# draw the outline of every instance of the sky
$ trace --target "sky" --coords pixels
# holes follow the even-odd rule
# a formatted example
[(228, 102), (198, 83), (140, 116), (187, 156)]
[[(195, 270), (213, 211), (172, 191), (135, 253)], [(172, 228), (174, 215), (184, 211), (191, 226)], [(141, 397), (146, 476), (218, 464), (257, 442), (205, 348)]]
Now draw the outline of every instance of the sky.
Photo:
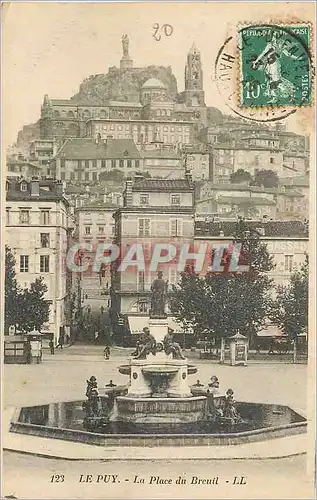
[[(223, 3), (219, 2), (183, 3), (74, 3), (50, 2), (44, 3), (12, 2), (3, 5), (3, 87), (2, 91), (3, 109), (3, 148), (12, 144), (22, 126), (37, 121), (40, 116), (40, 109), (45, 93), (52, 98), (69, 98), (78, 91), (80, 83), (91, 74), (107, 73), (109, 66), (119, 66), (122, 51), (121, 37), (125, 32), (130, 38), (130, 54), (136, 67), (155, 65), (171, 66), (178, 83), (179, 92), (184, 89), (184, 70), (187, 53), (194, 41), (201, 52), (204, 77), (204, 87), (207, 105), (217, 107), (224, 112), (230, 112), (219, 96), (214, 79), (214, 65), (217, 54), (227, 37), (243, 21), (259, 20), (263, 22), (287, 22), (288, 18), (314, 20), (313, 4), (288, 3)], [(163, 36), (159, 42), (153, 38), (155, 22), (160, 25), (169, 24), (173, 26), (173, 33), (170, 37)], [(309, 117), (290, 119), (291, 128), (303, 128)]]

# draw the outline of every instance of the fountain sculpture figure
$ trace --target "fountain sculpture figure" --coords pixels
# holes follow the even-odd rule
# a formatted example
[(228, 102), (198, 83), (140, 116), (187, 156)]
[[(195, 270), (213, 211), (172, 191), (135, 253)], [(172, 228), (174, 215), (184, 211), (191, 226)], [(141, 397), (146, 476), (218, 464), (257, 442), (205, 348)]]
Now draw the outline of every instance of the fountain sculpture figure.
[[(203, 418), (206, 401), (206, 397), (202, 395), (196, 396), (192, 395), (188, 381), (188, 374), (189, 370), (188, 361), (182, 353), (179, 344), (174, 342), (173, 335), (174, 331), (169, 326), (166, 312), (168, 283), (163, 279), (163, 274), (160, 270), (151, 287), (151, 306), (148, 327), (145, 327), (136, 349), (130, 361), (130, 381), (127, 395), (117, 397), (118, 418), (124, 421), (136, 423), (154, 423), (163, 424), (195, 422)], [(191, 366), (190, 373), (195, 373), (196, 369)]]

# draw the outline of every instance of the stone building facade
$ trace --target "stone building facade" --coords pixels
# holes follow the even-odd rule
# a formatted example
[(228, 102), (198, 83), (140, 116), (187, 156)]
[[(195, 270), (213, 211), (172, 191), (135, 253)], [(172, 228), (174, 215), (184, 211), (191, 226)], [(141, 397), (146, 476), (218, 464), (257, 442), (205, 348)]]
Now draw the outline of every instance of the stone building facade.
[(65, 326), (67, 322), (67, 306), (71, 285), (71, 275), (66, 266), (66, 256), (70, 242), (71, 233), (74, 227), (72, 218), (69, 212), (69, 204), (63, 195), (61, 183), (49, 180), (42, 180), (34, 179), (29, 182), (23, 178), (15, 181), (6, 180), (6, 243), (12, 250), (16, 263), (15, 269), (18, 283), (23, 287), (29, 287), (30, 283), (41, 275), (48, 289), (44, 298), (50, 303), (49, 321), (44, 326), (42, 333), (50, 334), (57, 343), (61, 326)]

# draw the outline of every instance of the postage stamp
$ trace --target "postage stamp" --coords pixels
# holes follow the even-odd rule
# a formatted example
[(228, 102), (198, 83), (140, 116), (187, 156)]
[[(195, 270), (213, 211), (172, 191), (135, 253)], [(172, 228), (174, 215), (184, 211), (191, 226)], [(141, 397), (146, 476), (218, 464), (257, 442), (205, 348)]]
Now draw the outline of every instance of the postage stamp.
[(312, 97), (312, 79), (309, 48), (311, 40), (311, 28), (309, 24), (283, 26), (267, 25), (248, 26), (239, 30), (240, 60), (240, 105), (248, 107), (269, 107), (292, 106), (297, 107), (310, 105)]

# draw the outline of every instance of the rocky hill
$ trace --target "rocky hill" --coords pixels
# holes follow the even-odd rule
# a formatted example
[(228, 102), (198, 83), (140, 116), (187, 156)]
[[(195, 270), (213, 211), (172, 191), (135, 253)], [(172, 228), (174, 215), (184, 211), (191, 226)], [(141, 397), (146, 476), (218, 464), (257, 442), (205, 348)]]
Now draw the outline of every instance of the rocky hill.
[[(177, 88), (177, 81), (172, 71), (172, 67), (156, 66), (154, 65), (143, 68), (123, 69), (114, 67), (110, 67), (107, 74), (103, 74), (93, 75), (85, 79), (80, 85), (78, 93), (71, 97), (71, 100), (79, 104), (85, 104), (89, 103), (94, 104), (106, 105), (109, 100), (128, 101), (136, 102), (139, 100), (140, 90), (145, 81), (151, 78), (156, 78), (162, 81), (167, 87), (167, 94), (173, 99), (179, 102), (180, 98)], [(35, 123), (25, 126), (19, 131), (17, 139), (17, 146), (23, 150), (28, 149), (29, 142), (40, 137), (39, 121)], [(222, 113), (216, 108), (208, 108), (207, 120), (209, 125), (221, 122), (223, 118)]]
[(108, 100), (131, 101), (138, 101), (142, 85), (150, 78), (156, 78), (162, 81), (166, 85), (168, 94), (175, 99), (177, 94), (177, 82), (171, 67), (155, 66), (151, 66), (143, 68), (136, 68), (123, 70), (115, 67), (109, 68), (108, 74), (93, 75), (83, 81), (79, 88), (79, 92), (70, 99), (80, 104), (88, 103), (99, 104), (106, 104)]

